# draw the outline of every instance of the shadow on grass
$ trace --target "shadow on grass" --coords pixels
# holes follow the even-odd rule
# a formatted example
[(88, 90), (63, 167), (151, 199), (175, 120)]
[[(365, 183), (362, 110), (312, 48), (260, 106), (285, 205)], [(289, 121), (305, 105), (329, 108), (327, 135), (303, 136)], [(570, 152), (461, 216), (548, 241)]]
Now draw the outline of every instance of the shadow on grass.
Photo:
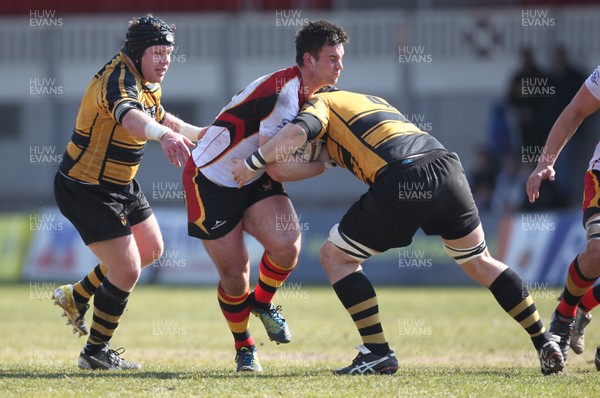
[[(271, 372), (256, 373), (248, 372), (236, 372), (231, 369), (191, 369), (187, 371), (136, 370), (128, 371), (101, 371), (71, 370), (59, 371), (49, 368), (47, 372), (43, 369), (33, 370), (29, 368), (7, 367), (0, 367), (0, 379), (94, 379), (100, 378), (113, 379), (153, 379), (157, 380), (230, 379), (254, 378), (259, 379), (275, 379), (297, 377), (333, 376), (331, 369), (295, 370), (286, 371), (278, 370)], [(485, 367), (479, 368), (433, 367), (400, 367), (397, 373), (391, 377), (397, 377), (408, 381), (415, 377), (425, 375), (434, 379), (452, 377), (458, 378), (465, 377), (480, 377), (496, 379), (505, 379), (534, 376), (538, 375), (543, 378), (540, 372), (534, 369), (524, 372), (522, 367)], [(589, 377), (598, 373), (595, 369), (579, 369), (575, 368), (556, 375), (548, 376), (551, 378), (564, 376), (575, 377)], [(337, 376), (342, 378), (356, 376)], [(390, 377), (386, 375), (378, 375), (382, 377)]]
[(0, 369), (0, 379), (54, 379), (77, 378), (81, 379), (104, 378), (113, 378), (118, 379), (122, 378), (149, 379), (160, 379), (164, 380), (171, 379), (195, 379), (199, 378), (218, 379), (247, 378), (271, 379), (295, 377), (305, 377), (331, 375), (331, 371), (320, 369), (308, 371), (294, 371), (273, 373), (265, 372), (261, 373), (241, 372), (236, 372), (232, 370), (220, 370), (216, 369), (208, 370), (192, 370), (185, 372), (155, 371), (134, 370), (130, 371), (89, 371), (83, 370), (59, 372), (52, 370), (45, 372), (43, 370), (33, 371), (30, 369)]

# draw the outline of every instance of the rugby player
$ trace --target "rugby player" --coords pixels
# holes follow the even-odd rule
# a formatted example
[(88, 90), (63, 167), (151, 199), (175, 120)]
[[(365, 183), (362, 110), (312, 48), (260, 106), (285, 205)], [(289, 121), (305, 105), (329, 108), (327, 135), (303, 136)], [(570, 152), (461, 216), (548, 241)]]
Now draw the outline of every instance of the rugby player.
[(55, 199), (60, 210), (76, 228), (84, 242), (101, 261), (81, 282), (60, 286), (53, 292), (53, 299), (62, 309), (79, 336), (89, 333), (84, 317), (90, 297), (95, 294), (93, 317), (88, 340), (79, 357), (78, 366), (84, 369), (106, 369), (115, 370), (138, 369), (141, 365), (120, 358), (122, 351), (109, 349), (109, 344), (127, 304), (128, 298), (140, 275), (141, 269), (159, 258), (163, 251), (163, 240), (155, 216), (135, 177), (148, 140), (158, 141), (170, 162), (180, 168), (190, 156), (188, 147), (193, 147), (192, 140), (198, 140), (205, 130), (189, 124), (166, 112), (161, 104), (161, 83), (169, 67), (174, 43), (174, 26), (170, 26), (160, 19), (150, 15), (131, 20), (123, 49), (97, 72), (90, 82), (82, 99), (73, 133), (54, 181)]
[[(600, 275), (600, 182), (600, 142), (596, 147), (584, 177), (584, 187), (582, 207), (582, 221), (586, 232), (587, 242), (585, 249), (576, 256), (569, 266), (565, 285), (560, 302), (552, 315), (550, 332), (560, 338), (559, 344), (564, 358), (567, 359), (572, 334), (575, 324), (578, 304), (582, 298), (594, 284)], [(552, 127), (535, 169), (530, 175), (526, 184), (526, 190), (530, 202), (534, 203), (539, 196), (540, 183), (544, 180), (554, 181), (556, 176), (554, 165), (561, 151), (576, 131), (579, 126), (586, 118), (600, 109), (600, 67), (598, 67), (584, 82), (569, 104), (561, 113)], [(592, 294), (586, 302), (590, 311), (591, 301), (597, 301)], [(584, 326), (578, 327), (583, 335)], [(600, 357), (595, 362), (600, 367)], [(585, 323), (584, 318), (579, 321)]]
[[(287, 323), (280, 313), (280, 307), (271, 303), (279, 285), (283, 284), (297, 263), (301, 242), (300, 226), (294, 208), (280, 181), (306, 178), (322, 173), (324, 169), (322, 162), (280, 164), (274, 164), (263, 173), (256, 174), (239, 190), (231, 172), (234, 166), (233, 158), (246, 158), (268, 141), (281, 127), (294, 118), (306, 100), (319, 88), (336, 83), (343, 68), (344, 45), (349, 40), (342, 28), (323, 20), (308, 22), (296, 35), (296, 65), (258, 78), (233, 97), (216, 118), (186, 164), (183, 179), (188, 217), (188, 235), (201, 239), (204, 247), (215, 264), (220, 278), (217, 288), (218, 303), (234, 338), (236, 371), (262, 371), (257, 355), (255, 342), (249, 328), (250, 312), (261, 319), (270, 339), (278, 343), (290, 343), (291, 335)], [(251, 293), (249, 280), (250, 268), (248, 250), (244, 240), (244, 231), (252, 236), (265, 248), (259, 266), (259, 281)]]
[(277, 149), (283, 147), (299, 148), (308, 140), (326, 140), (326, 149), (332, 160), (369, 186), (368, 190), (346, 213), (338, 224), (334, 225), (320, 251), (320, 260), (336, 294), (354, 321), (363, 343), (358, 346), (359, 353), (350, 365), (336, 370), (336, 374), (392, 374), (398, 370), (398, 361), (385, 336), (379, 316), (378, 302), (374, 288), (362, 269), (361, 262), (388, 249), (408, 246), (419, 227), (428, 235), (440, 235), (446, 251), (471, 278), (490, 290), (500, 306), (527, 331), (539, 355), (542, 373), (551, 374), (563, 370), (563, 359), (558, 345), (545, 330), (533, 300), (519, 276), (504, 264), (490, 256), (475, 203), (458, 156), (449, 152), (436, 139), (408, 121), (398, 110), (380, 97), (338, 90), (331, 87), (308, 100), (297, 117), (250, 157), (237, 162), (233, 172), (239, 187), (256, 177), (255, 167), (260, 169), (277, 160)]

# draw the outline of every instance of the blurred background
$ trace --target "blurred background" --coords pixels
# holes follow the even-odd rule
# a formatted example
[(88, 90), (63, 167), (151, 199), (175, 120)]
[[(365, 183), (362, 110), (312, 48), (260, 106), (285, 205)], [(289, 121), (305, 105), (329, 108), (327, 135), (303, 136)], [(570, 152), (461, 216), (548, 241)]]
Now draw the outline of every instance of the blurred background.
[[(600, 6), (597, 1), (471, 0), (274, 0), (136, 1), (130, 0), (80, 1), (6, 0), (0, 3), (0, 164), (0, 281), (72, 282), (81, 278), (97, 263), (70, 224), (55, 208), (52, 182), (73, 128), (79, 103), (90, 78), (121, 49), (130, 18), (151, 13), (177, 26), (172, 64), (162, 85), (164, 109), (196, 125), (208, 125), (232, 96), (257, 77), (294, 64), (294, 34), (311, 19), (326, 19), (343, 26), (350, 36), (338, 87), (384, 97), (412, 122), (438, 139), (450, 150), (459, 153), (479, 207), (491, 252), (512, 267), (534, 288), (562, 284), (569, 262), (586, 245), (580, 209), (584, 173), (598, 139), (599, 117), (589, 117), (559, 157), (556, 182), (543, 184), (539, 203), (528, 205), (523, 185), (535, 165), (553, 122), (600, 61)], [(143, 283), (215, 284), (218, 275), (199, 241), (186, 236), (186, 216), (180, 170), (170, 165), (158, 144), (150, 142), (137, 177), (158, 218), (165, 238), (165, 254), (144, 272)], [(346, 171), (338, 168), (311, 180), (285, 184), (298, 213), (304, 241), (301, 260), (288, 283), (328, 283), (318, 261), (318, 250), (331, 228), (367, 188)], [(467, 285), (472, 283), (445, 254), (438, 238), (418, 234), (408, 248), (390, 250), (366, 262), (366, 272), (375, 283), (402, 285)], [(255, 269), (263, 249), (249, 237), (248, 242)]]

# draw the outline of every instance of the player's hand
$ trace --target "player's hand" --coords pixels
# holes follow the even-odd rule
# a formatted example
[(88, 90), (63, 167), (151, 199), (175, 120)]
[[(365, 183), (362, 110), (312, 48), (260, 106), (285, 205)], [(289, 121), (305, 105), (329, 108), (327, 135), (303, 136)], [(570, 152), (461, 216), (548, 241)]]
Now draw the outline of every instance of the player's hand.
[(258, 171), (253, 171), (248, 168), (244, 163), (244, 159), (232, 159), (235, 165), (232, 171), (233, 177), (238, 184), (238, 188), (242, 188), (246, 183), (253, 179), (257, 175)]
[(553, 182), (555, 179), (555, 171), (552, 165), (538, 165), (534, 171), (530, 175), (526, 184), (526, 190), (528, 198), (530, 203), (534, 203), (537, 198), (539, 198), (539, 189), (542, 181), (546, 179)]
[(322, 163), (329, 163), (331, 159), (331, 158), (324, 144), (322, 149), (317, 160), (318, 161)]
[(168, 132), (161, 138), (160, 143), (165, 153), (171, 164), (180, 167), (186, 162), (190, 155), (189, 147), (193, 147), (196, 145), (187, 138), (179, 134), (172, 132)]

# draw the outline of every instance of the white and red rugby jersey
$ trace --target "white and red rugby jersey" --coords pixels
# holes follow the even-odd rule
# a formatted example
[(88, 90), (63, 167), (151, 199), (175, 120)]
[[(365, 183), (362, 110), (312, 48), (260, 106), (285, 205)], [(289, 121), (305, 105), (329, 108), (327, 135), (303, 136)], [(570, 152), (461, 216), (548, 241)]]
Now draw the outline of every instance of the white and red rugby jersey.
[[(600, 65), (590, 76), (586, 79), (584, 83), (586, 87), (594, 97), (600, 101)], [(596, 146), (594, 153), (589, 163), (588, 171), (589, 170), (595, 169), (600, 171), (600, 141)]]
[[(232, 175), (234, 165), (232, 158), (243, 160), (259, 148), (259, 135), (270, 137), (274, 136), (284, 125), (293, 120), (306, 100), (306, 96), (302, 87), (301, 74), (297, 65), (258, 78), (233, 97), (229, 103), (223, 108), (202, 139), (191, 153), (196, 165), (206, 177), (218, 185), (229, 187), (237, 187)], [(261, 177), (259, 173), (256, 178)]]

